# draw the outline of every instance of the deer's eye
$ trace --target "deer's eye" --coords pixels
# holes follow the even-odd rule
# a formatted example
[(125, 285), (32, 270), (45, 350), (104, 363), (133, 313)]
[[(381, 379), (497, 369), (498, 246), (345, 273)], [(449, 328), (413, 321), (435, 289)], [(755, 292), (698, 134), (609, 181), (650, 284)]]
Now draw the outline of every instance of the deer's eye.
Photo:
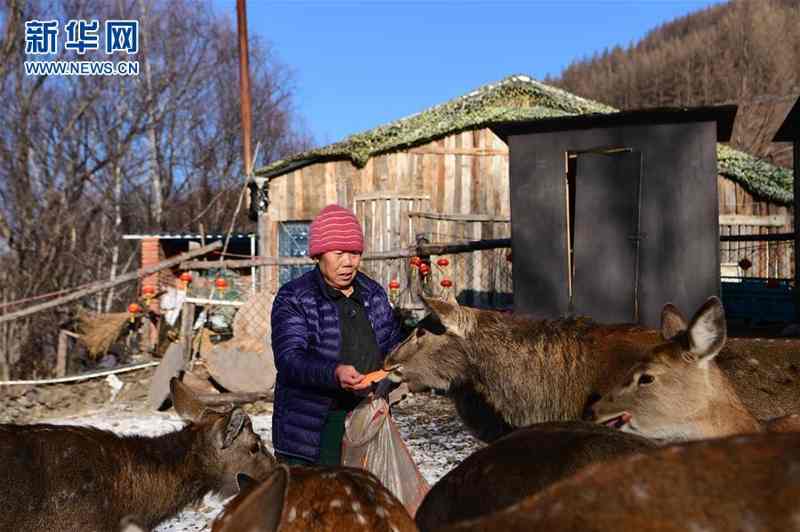
[(642, 373), (644, 374), (641, 374), (638, 380), (638, 384), (640, 385), (644, 385), (652, 383), (656, 379), (651, 375), (646, 373)]

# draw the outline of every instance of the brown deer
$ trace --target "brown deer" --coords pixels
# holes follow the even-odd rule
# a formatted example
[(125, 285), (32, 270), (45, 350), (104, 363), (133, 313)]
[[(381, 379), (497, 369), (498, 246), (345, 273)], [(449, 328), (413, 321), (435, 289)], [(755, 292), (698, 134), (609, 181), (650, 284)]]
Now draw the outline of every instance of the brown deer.
[(800, 416), (794, 415), (782, 417), (767, 423), (757, 420), (742, 402), (729, 378), (714, 361), (726, 342), (726, 326), (723, 306), (718, 298), (712, 296), (701, 306), (689, 323), (675, 306), (668, 304), (662, 310), (662, 335), (664, 342), (652, 348), (647, 357), (632, 368), (623, 383), (602, 397), (591, 409), (595, 421), (629, 432), (666, 442), (721, 437), (739, 433), (758, 432), (771, 428), (779, 431), (800, 430)]
[[(413, 333), (386, 358), (384, 366), (392, 380), (407, 382), (411, 387), (447, 390), (466, 426), (484, 441), (491, 441), (515, 428), (548, 421), (580, 419), (591, 401), (610, 391), (647, 352), (661, 341), (657, 331), (629, 324), (603, 325), (580, 319), (538, 320), (461, 306), (453, 300), (422, 298), (431, 312), (418, 326)], [(760, 352), (744, 357), (729, 353), (721, 366), (745, 404), (760, 417), (771, 418), (800, 410), (800, 375), (782, 374), (788, 384), (777, 385), (773, 374), (800, 365), (800, 352), (793, 360), (778, 360), (768, 352)]]
[(312, 532), (361, 530), (375, 532), (416, 532), (417, 528), (400, 501), (389, 492), (374, 475), (364, 470), (344, 467), (322, 467), (288, 466), (280, 464), (276, 467), (264, 482), (246, 487), (231, 501), (213, 523), (212, 532)]
[(569, 476), (588, 464), (635, 452), (654, 448), (655, 444), (647, 439), (586, 422), (573, 421), (544, 423), (516, 430), (510, 434), (475, 452), (439, 480), (427, 494), (414, 517), (421, 532), (431, 532), (449, 524), (490, 514), (516, 503), (558, 481)]
[(678, 444), (590, 465), (568, 478), (506, 509), (487, 516), (446, 527), (439, 532), (484, 532), (501, 530), (505, 532), (683, 532), (800, 531), (800, 434), (753, 434)]
[(73, 427), (42, 424), (32, 425), (0, 425), (0, 530), (49, 531), (116, 530), (124, 516), (130, 516), (147, 528), (151, 528), (188, 504), (200, 500), (207, 492), (236, 493), (236, 473), (243, 472), (256, 478), (265, 478), (275, 462), (253, 429), (249, 417), (238, 407), (224, 413), (210, 410), (197, 401), (189, 388), (173, 378), (171, 385), (172, 400), (177, 412), (190, 422), (181, 430), (155, 437), (123, 436), (91, 427)]

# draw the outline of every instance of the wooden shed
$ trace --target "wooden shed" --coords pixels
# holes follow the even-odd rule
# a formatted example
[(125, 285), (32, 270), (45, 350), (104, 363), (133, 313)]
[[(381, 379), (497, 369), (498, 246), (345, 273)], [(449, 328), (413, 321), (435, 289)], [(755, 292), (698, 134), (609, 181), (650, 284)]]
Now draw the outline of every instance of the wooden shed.
[[(258, 185), (268, 189), (269, 207), (259, 214), (259, 256), (304, 256), (308, 224), (318, 211), (328, 203), (337, 203), (354, 210), (365, 228), (368, 252), (381, 252), (407, 247), (421, 235), (431, 243), (510, 237), (511, 206), (508, 145), (489, 127), (496, 123), (527, 122), (569, 116), (617, 112), (614, 108), (541, 83), (527, 76), (515, 75), (477, 89), (469, 93), (397, 121), (349, 137), (337, 143), (307, 151), (255, 170)], [(781, 230), (777, 222), (790, 224), (791, 180), (787, 171), (718, 144), (717, 154), (720, 188), (721, 233), (757, 232)], [(397, 276), (401, 263), (386, 261), (369, 271), (384, 283)], [(272, 290), (305, 267), (281, 266), (279, 272), (273, 272), (265, 278)], [(775, 275), (782, 271), (775, 256), (755, 264), (748, 274)], [(471, 279), (464, 279), (456, 293), (467, 289), (492, 290), (492, 286), (466, 286), (471, 283), (491, 283), (485, 274), (472, 269)], [(739, 255), (726, 256), (723, 248), (721, 261), (736, 264)], [(724, 191), (732, 191), (736, 198), (730, 205)], [(722, 218), (733, 214), (748, 218)]]
[(509, 144), (514, 249), (518, 249), (514, 272), (515, 310), (541, 319), (580, 314), (607, 323), (632, 322), (658, 328), (663, 304), (668, 301), (683, 309), (697, 309), (707, 297), (720, 294), (719, 240), (716, 143), (730, 139), (736, 109), (735, 105), (689, 109), (658, 109), (556, 118), (523, 123), (513, 122), (494, 127)]

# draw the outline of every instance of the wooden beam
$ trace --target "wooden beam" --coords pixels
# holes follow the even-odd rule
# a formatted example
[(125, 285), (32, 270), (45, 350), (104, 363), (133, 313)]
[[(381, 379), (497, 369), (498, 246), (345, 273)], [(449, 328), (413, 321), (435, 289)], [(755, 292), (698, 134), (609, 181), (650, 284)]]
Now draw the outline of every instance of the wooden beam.
[(229, 393), (207, 394), (200, 394), (196, 395), (197, 400), (206, 405), (213, 406), (220, 406), (230, 404), (238, 404), (251, 403), (262, 400), (267, 401), (273, 401), (274, 397), (274, 392), (270, 391), (268, 392), (260, 392), (256, 393), (250, 392), (244, 393)]
[(184, 302), (182, 307), (181, 316), (181, 336), (180, 340), (182, 343), (182, 357), (185, 364), (190, 361), (192, 357), (193, 333), (193, 326), (195, 319), (195, 304), (191, 302)]
[(497, 216), (486, 214), (468, 214), (446, 213), (436, 213), (417, 211), (410, 211), (407, 216), (436, 220), (475, 222), (494, 222), (498, 223), (503, 222), (511, 222), (510, 217)]
[(155, 265), (119, 276), (112, 280), (97, 282), (85, 288), (62, 297), (15, 312), (0, 316), (0, 323), (6, 322), (42, 311), (63, 304), (112, 287), (180, 264), (188, 259), (203, 255), (221, 247), (221, 240), (161, 262)]
[[(233, 269), (263, 266), (298, 265), (314, 265), (315, 261), (308, 257), (257, 257), (252, 259), (213, 261), (188, 261), (181, 264), (181, 269), (188, 270), (198, 270), (224, 268)], [(398, 249), (386, 251), (367, 253), (362, 256), (362, 261), (382, 260), (415, 256), (416, 252), (410, 249)]]
[(791, 241), (795, 239), (795, 233), (776, 233), (772, 234), (761, 235), (757, 234), (733, 235), (720, 235), (720, 242), (744, 242), (765, 241), (769, 242), (786, 241)]
[(731, 214), (719, 216), (719, 225), (727, 225), (738, 226), (743, 225), (752, 226), (775, 227), (780, 227), (789, 223), (788, 216), (783, 214), (769, 215), (743, 215)]
[(413, 148), (407, 153), (423, 155), (459, 155), (482, 156), (509, 156), (509, 150), (483, 148), (451, 148), (447, 149), (425, 148)]
[(504, 239), (491, 239), (475, 241), (469, 241), (462, 244), (432, 244), (420, 246), (417, 249), (419, 256), (438, 255), (501, 248), (511, 248), (511, 238)]

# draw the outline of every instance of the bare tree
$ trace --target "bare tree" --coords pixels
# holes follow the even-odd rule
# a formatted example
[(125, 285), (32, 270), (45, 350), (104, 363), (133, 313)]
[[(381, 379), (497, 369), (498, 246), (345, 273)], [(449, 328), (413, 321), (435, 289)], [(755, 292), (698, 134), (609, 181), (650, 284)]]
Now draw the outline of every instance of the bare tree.
[[(0, 302), (12, 303), (120, 274), (136, 260), (135, 245), (120, 238), (125, 233), (167, 229), (182, 230), (204, 223), (208, 228), (229, 223), (242, 181), (237, 91), (235, 30), (231, 19), (189, 0), (120, 0), (113, 4), (98, 0), (20, 1), (12, 0), (0, 6), (3, 40), (0, 44), (0, 100), (4, 105), (0, 118), (0, 268), (4, 275), (0, 288)], [(118, 77), (66, 77), (26, 76), (22, 65), (26, 57), (20, 44), (26, 20), (39, 19), (141, 19), (148, 76)], [(297, 125), (291, 71), (276, 58), (267, 44), (254, 39), (251, 45), (256, 126), (254, 133), (268, 161), (303, 147), (308, 140)], [(0, 329), (0, 377), (46, 373), (52, 365), (58, 325), (72, 319), (77, 308), (70, 306), (7, 324)], [(135, 296), (136, 286), (128, 285), (80, 302), (102, 312), (122, 308)], [(57, 59), (76, 60), (75, 55), (62, 49)], [(199, 216), (209, 205), (201, 197), (217, 198), (212, 209)], [(20, 308), (9, 306), (0, 307), (0, 313)], [(81, 60), (94, 59), (90, 51)]]

